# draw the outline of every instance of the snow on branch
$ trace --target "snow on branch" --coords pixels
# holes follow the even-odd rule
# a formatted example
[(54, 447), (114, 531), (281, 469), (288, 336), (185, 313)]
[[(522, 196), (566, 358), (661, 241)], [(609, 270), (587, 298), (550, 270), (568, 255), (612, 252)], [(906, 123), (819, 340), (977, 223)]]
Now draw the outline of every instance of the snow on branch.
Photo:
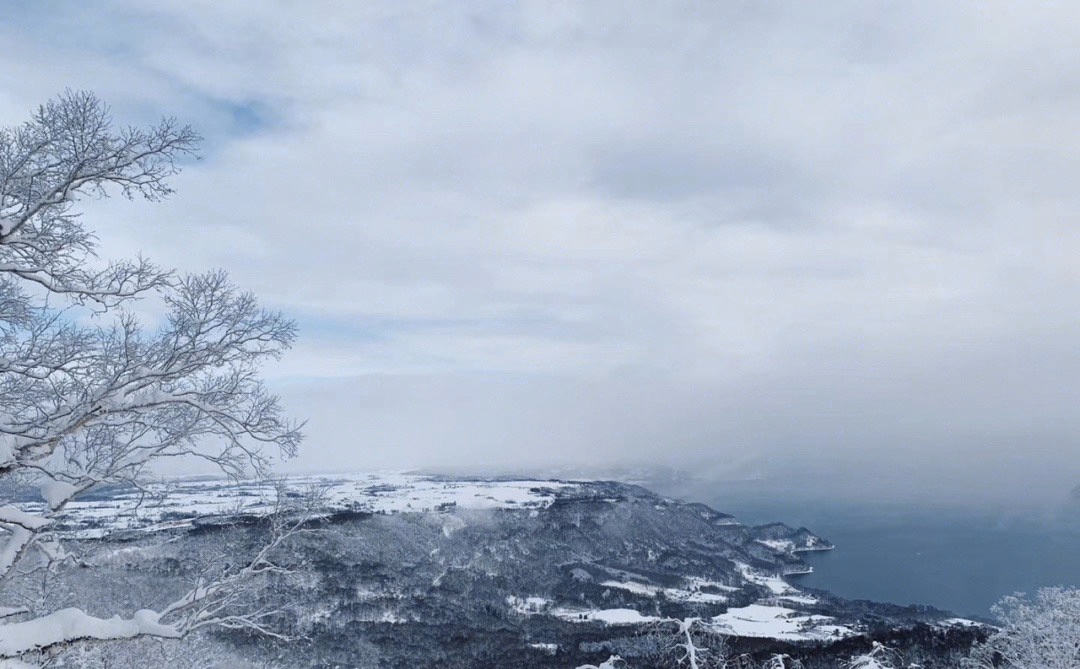
[(710, 669), (727, 667), (729, 652), (725, 635), (709, 622), (697, 617), (690, 617), (685, 619), (667, 618), (653, 622), (644, 630), (644, 635), (652, 641), (652, 645), (656, 650), (657, 660), (675, 667), (686, 667), (690, 669)]
[(0, 657), (18, 657), (58, 645), (87, 639), (100, 640), (121, 640), (147, 635), (171, 638), (177, 638), (181, 635), (174, 627), (160, 624), (160, 615), (150, 610), (140, 610), (130, 619), (123, 619), (118, 616), (107, 619), (93, 617), (76, 608), (66, 608), (32, 620), (0, 625)]
[[(99, 487), (118, 484), (138, 487), (162, 458), (194, 458), (210, 463), (232, 477), (267, 473), (274, 458), (293, 456), (303, 437), (300, 424), (287, 418), (277, 397), (268, 390), (260, 374), (262, 364), (283, 354), (296, 339), (296, 325), (280, 313), (261, 307), (254, 296), (235, 287), (223, 271), (184, 275), (161, 268), (144, 258), (99, 262), (97, 239), (75, 211), (80, 198), (114, 195), (160, 200), (173, 192), (167, 181), (196, 150), (200, 137), (190, 128), (168, 118), (146, 129), (114, 125), (109, 109), (93, 93), (69, 91), (42, 106), (21, 126), (0, 129), (0, 491), (0, 569), (0, 592), (7, 594), (9, 584), (70, 560), (52, 523), (71, 501)], [(77, 609), (0, 615), (0, 657), (15, 658), (31, 649), (85, 639), (181, 635), (203, 626), (245, 627), (267, 633), (271, 612), (238, 609), (240, 584), (277, 569), (268, 553), (244, 570), (209, 574), (193, 588), (189, 601), (159, 610), (100, 620)], [(146, 328), (133, 308), (133, 301), (153, 294), (160, 326)], [(45, 504), (32, 514), (22, 505), (28, 491), (35, 491)], [(280, 546), (280, 538), (301, 530), (275, 526), (268, 551)], [(0, 601), (0, 611), (22, 610), (8, 602)]]
[(279, 565), (276, 556), (287, 543), (296, 536), (315, 531), (314, 521), (326, 510), (326, 499), (323, 489), (312, 488), (295, 500), (278, 485), (275, 505), (271, 513), (260, 520), (266, 525), (259, 531), (267, 536), (250, 557), (234, 567), (225, 566), (236, 554), (219, 556), (209, 562), (207, 569), (193, 576), (194, 586), (182, 596), (158, 610), (143, 609), (126, 618), (119, 616), (102, 618), (90, 615), (80, 608), (70, 607), (42, 615), (12, 622), (7, 620), (31, 614), (26, 607), (4, 609), (0, 624), (0, 658), (22, 658), (34, 653), (70, 647), (83, 641), (120, 641), (142, 637), (178, 639), (200, 629), (211, 627), (248, 630), (282, 639), (291, 638), (275, 630), (273, 623), (283, 613), (281, 609), (251, 606), (250, 602), (261, 586), (258, 578), (273, 574), (289, 573), (289, 568)]
[(0, 130), (0, 276), (6, 275), (82, 301), (92, 301), (106, 307), (166, 284), (169, 276), (144, 259), (114, 263), (94, 270), (85, 262), (96, 255), (96, 239), (70, 211), (77, 194), (105, 196), (111, 186), (130, 198), (161, 199), (172, 192), (165, 179), (179, 171), (178, 158), (193, 154), (200, 139), (192, 129), (168, 118), (148, 129), (114, 127), (109, 111), (91, 92), (70, 92), (44, 105), (22, 126)]

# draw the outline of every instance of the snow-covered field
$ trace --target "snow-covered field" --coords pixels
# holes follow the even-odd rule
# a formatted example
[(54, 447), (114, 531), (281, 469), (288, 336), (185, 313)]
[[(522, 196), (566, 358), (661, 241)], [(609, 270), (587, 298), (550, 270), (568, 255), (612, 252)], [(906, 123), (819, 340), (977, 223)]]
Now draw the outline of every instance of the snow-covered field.
[[(627, 582), (611, 581), (600, 582), (601, 586), (626, 590), (633, 593), (651, 597), (655, 597), (662, 594), (666, 598), (674, 601), (704, 603), (722, 603), (728, 600), (726, 596), (710, 592), (702, 592), (698, 586), (692, 585), (685, 589), (681, 588), (667, 588), (656, 585), (631, 581)], [(727, 586), (718, 586), (725, 589), (734, 589)]]
[[(451, 479), (396, 472), (382, 472), (331, 476), (310, 475), (289, 477), (283, 482), (289, 494), (298, 495), (313, 487), (320, 490), (330, 510), (352, 510), (382, 513), (420, 512), (452, 507), (478, 509), (544, 508), (554, 502), (554, 490), (574, 485), (563, 482), (536, 480), (483, 480)], [(101, 536), (117, 531), (137, 529), (150, 531), (190, 525), (196, 517), (267, 513), (274, 508), (277, 492), (273, 482), (229, 482), (213, 479), (178, 479), (147, 486), (143, 491), (133, 489), (71, 502), (57, 518), (81, 537)], [(22, 505), (27, 512), (44, 513), (44, 503)]]
[(749, 565), (739, 562), (735, 562), (736, 566), (743, 578), (748, 581), (760, 585), (765, 586), (774, 595), (779, 597), (788, 596), (801, 596), (801, 591), (789, 584), (780, 576), (768, 574), (763, 574), (753, 569)]
[[(779, 577), (758, 573), (746, 564), (737, 563), (740, 572), (747, 581), (768, 587), (773, 596), (745, 607), (732, 608), (708, 621), (720, 632), (735, 636), (772, 638), (790, 641), (831, 641), (857, 634), (849, 627), (839, 624), (829, 616), (806, 614), (784, 606), (784, 603), (810, 605), (817, 603), (817, 599), (800, 591)], [(546, 615), (577, 623), (600, 623), (608, 625), (640, 625), (662, 620), (658, 617), (627, 608), (595, 609), (557, 605), (552, 600), (542, 597), (508, 597), (507, 603), (511, 609), (522, 615)], [(687, 602), (721, 603), (728, 600), (724, 595), (700, 590), (738, 590), (734, 587), (695, 577), (688, 578), (683, 588), (662, 587), (624, 571), (623, 576), (634, 579), (602, 581), (599, 585), (648, 597), (662, 597)]]
[(735, 636), (752, 637), (763, 637), (794, 641), (807, 640), (833, 640), (856, 634), (851, 628), (835, 624), (833, 618), (820, 615), (805, 615), (781, 606), (758, 604), (752, 604), (745, 607), (731, 609), (711, 620), (718, 630)]
[[(733, 636), (771, 638), (789, 641), (833, 641), (858, 633), (849, 627), (838, 624), (829, 616), (806, 614), (778, 605), (756, 603), (748, 606), (730, 609), (724, 613), (712, 618), (709, 622), (719, 632)], [(507, 602), (513, 610), (525, 615), (548, 615), (574, 623), (590, 623), (597, 622), (609, 625), (640, 625), (662, 620), (656, 616), (644, 614), (634, 609), (623, 608), (603, 609), (587, 609), (553, 605), (550, 600), (536, 597), (510, 597)]]
[(601, 622), (608, 625), (638, 625), (658, 621), (658, 617), (640, 614), (637, 610), (624, 608), (592, 610), (581, 610), (559, 607), (551, 610), (551, 614), (562, 619), (574, 622)]

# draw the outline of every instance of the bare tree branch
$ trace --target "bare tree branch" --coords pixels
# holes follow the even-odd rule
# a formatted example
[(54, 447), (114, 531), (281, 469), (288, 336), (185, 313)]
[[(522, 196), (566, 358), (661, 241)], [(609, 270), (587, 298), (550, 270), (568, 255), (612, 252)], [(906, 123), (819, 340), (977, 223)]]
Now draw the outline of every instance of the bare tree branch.
[[(71, 557), (63, 548), (51, 522), (71, 501), (99, 486), (113, 484), (139, 485), (161, 458), (193, 458), (212, 463), (230, 476), (267, 473), (273, 456), (292, 456), (302, 439), (301, 425), (285, 417), (278, 398), (267, 389), (259, 373), (262, 364), (283, 354), (296, 338), (296, 325), (279, 313), (262, 308), (252, 294), (238, 290), (223, 271), (184, 276), (158, 267), (144, 258), (107, 263), (98, 260), (96, 236), (84, 227), (75, 208), (80, 197), (104, 197), (112, 193), (157, 200), (173, 193), (167, 179), (180, 171), (179, 160), (193, 156), (200, 137), (190, 128), (168, 118), (149, 128), (116, 127), (106, 106), (91, 93), (70, 91), (40, 107), (27, 124), (0, 130), (0, 483), (36, 486), (45, 505), (41, 513), (29, 513), (10, 500), (0, 499), (0, 584), (33, 576)], [(13, 658), (85, 639), (180, 635), (212, 625), (272, 633), (273, 611), (241, 611), (241, 584), (276, 570), (271, 554), (303, 525), (275, 526), (264, 552), (243, 570), (212, 574), (192, 588), (188, 598), (157, 612), (145, 610), (126, 618), (97, 619), (75, 608), (0, 617), (0, 657)], [(162, 326), (147, 330), (130, 307), (131, 301), (153, 294), (164, 309)]]
[(673, 667), (686, 667), (690, 669), (720, 669), (727, 666), (729, 652), (725, 634), (721, 633), (710, 623), (700, 618), (693, 617), (684, 619), (668, 618), (650, 623), (642, 634), (651, 639), (658, 661)]

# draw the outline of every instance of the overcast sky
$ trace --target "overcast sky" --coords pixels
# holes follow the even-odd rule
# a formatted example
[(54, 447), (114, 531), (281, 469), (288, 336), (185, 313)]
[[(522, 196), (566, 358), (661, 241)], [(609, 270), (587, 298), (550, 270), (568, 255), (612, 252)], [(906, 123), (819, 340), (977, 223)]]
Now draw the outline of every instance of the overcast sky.
[(66, 87), (92, 89), (111, 105), (117, 120), (143, 124), (173, 114), (204, 133), (203, 157), (174, 181), (178, 194), (167, 203), (89, 203), (86, 223), (100, 232), (106, 257), (142, 251), (163, 264), (194, 270), (223, 266), (241, 284), (300, 321), (303, 337), (286, 360), (268, 372), (294, 414), (310, 418), (308, 443), (292, 468), (471, 467), (647, 462), (691, 466), (719, 477), (790, 476), (898, 497), (1061, 498), (1080, 480), (1080, 17), (1073, 2), (479, 2), (117, 2), (8, 2), (0, 16), (0, 124), (13, 124)]

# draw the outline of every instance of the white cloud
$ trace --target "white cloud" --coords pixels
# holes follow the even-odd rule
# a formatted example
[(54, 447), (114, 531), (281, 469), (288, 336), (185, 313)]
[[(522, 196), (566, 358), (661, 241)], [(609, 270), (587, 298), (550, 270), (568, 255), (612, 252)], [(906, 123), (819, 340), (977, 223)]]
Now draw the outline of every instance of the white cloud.
[[(1080, 235), (1076, 229), (1080, 78), (1071, 55), (1080, 27), (1070, 7), (1050, 5), (839, 2), (790, 7), (765, 4), (343, 3), (156, 3), (116, 1), (104, 14), (27, 12), (0, 28), (7, 49), (0, 77), (0, 121), (17, 122), (29, 107), (67, 85), (95, 88), (114, 105), (117, 117), (139, 121), (163, 112), (189, 119), (208, 134), (206, 156), (177, 179), (178, 196), (162, 206), (110, 201), (90, 206), (108, 247), (121, 254), (140, 248), (164, 262), (194, 269), (223, 264), (268, 302), (298, 315), (306, 332), (295, 355), (274, 370), (305, 410), (320, 396), (311, 463), (357, 430), (350, 404), (374, 379), (399, 378), (403, 390), (365, 415), (370, 452), (393, 453), (403, 461), (503, 458), (648, 456), (662, 438), (671, 453), (729, 458), (747, 447), (802, 463), (807, 442), (838, 460), (865, 451), (890, 462), (927, 461), (944, 445), (1001, 464), (1009, 446), (1048, 433), (1059, 469), (1078, 477), (1076, 398)], [(452, 422), (424, 421), (461, 385), (470, 397)], [(484, 407), (521, 402), (493, 417)]]

